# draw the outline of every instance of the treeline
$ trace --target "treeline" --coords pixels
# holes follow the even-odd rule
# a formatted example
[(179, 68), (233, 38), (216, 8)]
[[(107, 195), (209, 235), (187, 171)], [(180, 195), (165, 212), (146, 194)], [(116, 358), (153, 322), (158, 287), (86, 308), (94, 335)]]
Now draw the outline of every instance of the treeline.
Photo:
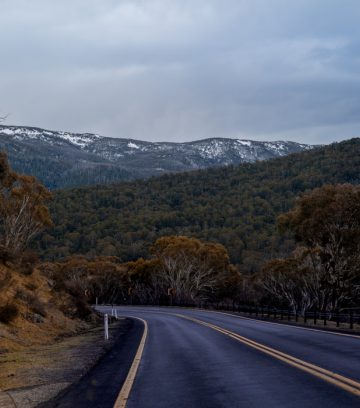
[(192, 238), (177, 236), (159, 238), (151, 248), (151, 256), (145, 260), (141, 258), (133, 262), (123, 263), (116, 257), (99, 257), (91, 260), (81, 256), (73, 256), (62, 262), (52, 263), (43, 263), (41, 269), (50, 281), (53, 288), (58, 291), (64, 291), (80, 297), (85, 295), (90, 303), (144, 304), (157, 305), (193, 305), (202, 302), (215, 302), (236, 295), (236, 289), (241, 276), (231, 264), (226, 250), (222, 245), (205, 242)]
[(13, 167), (17, 172), (22, 173), (35, 175), (46, 186), (51, 190), (82, 185), (106, 184), (113, 183), (120, 180), (129, 180), (135, 178), (132, 173), (122, 168), (111, 163), (99, 163), (82, 160), (78, 161), (76, 157), (70, 160), (59, 155), (61, 157), (47, 157), (47, 152), (45, 151), (43, 157), (38, 154), (33, 156), (28, 151), (26, 155), (26, 161), (23, 157), (19, 157), (18, 152), (9, 151), (9, 159)]
[(227, 248), (231, 261), (244, 273), (259, 272), (265, 260), (287, 256), (295, 249), (295, 241), (289, 234), (279, 235), (276, 225), (276, 217), (292, 208), (296, 197), (305, 192), (325, 184), (348, 183), (357, 184), (360, 180), (360, 139), (353, 139), (348, 141), (269, 161), (164, 176), (147, 180), (103, 186), (81, 188), (56, 192), (50, 209), (55, 226), (44, 233), (36, 245), (44, 260), (64, 259), (75, 254), (81, 254), (89, 258), (100, 256), (115, 256), (126, 262), (149, 257), (151, 245), (161, 236), (181, 235), (219, 243)]
[(360, 187), (348, 184), (324, 185), (308, 193), (297, 200), (293, 209), (278, 218), (279, 230), (293, 234), (297, 246), (290, 257), (270, 260), (264, 264), (259, 272), (251, 275), (241, 273), (231, 264), (226, 248), (222, 245), (183, 236), (169, 236), (160, 238), (151, 246), (149, 258), (123, 263), (117, 257), (101, 257), (90, 260), (82, 256), (72, 256), (63, 262), (42, 264), (42, 270), (56, 290), (70, 293), (76, 297), (86, 296), (90, 303), (99, 303), (200, 306), (214, 305), (220, 302), (243, 304), (257, 307), (266, 306), (290, 309), (301, 316), (311, 309), (330, 314), (349, 308), (359, 307), (360, 301)]

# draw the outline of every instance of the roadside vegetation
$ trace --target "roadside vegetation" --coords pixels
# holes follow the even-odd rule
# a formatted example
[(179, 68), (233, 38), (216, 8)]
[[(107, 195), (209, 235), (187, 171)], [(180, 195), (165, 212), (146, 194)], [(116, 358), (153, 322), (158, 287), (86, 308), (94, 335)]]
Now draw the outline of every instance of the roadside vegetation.
[(232, 288), (236, 288), (241, 275), (230, 262), (226, 249), (221, 244), (205, 243), (197, 239), (180, 236), (171, 236), (158, 239), (152, 247), (152, 255), (147, 259), (141, 259), (125, 263), (114, 257), (101, 257), (90, 260), (83, 256), (73, 256), (63, 262), (53, 263), (43, 263), (41, 267), (42, 272), (53, 284), (58, 291), (63, 290), (76, 296), (86, 293), (90, 303), (111, 303), (170, 304), (188, 305), (203, 301), (211, 301), (215, 302), (231, 294)]
[(293, 209), (277, 218), (280, 230), (292, 232), (297, 244), (296, 248), (289, 258), (273, 260), (264, 265), (262, 273), (257, 275), (260, 286), (275, 299), (280, 305), (289, 306), (302, 314), (311, 309), (327, 312), (334, 312), (345, 308), (355, 308), (360, 306), (360, 187), (346, 184), (332, 186), (327, 185), (314, 190), (298, 199)]
[(52, 223), (47, 205), (52, 194), (33, 177), (18, 174), (10, 169), (5, 155), (1, 153), (0, 158), (0, 353), (12, 350), (19, 350), (31, 344), (42, 344), (53, 340), (62, 335), (76, 332), (86, 327), (85, 320), (90, 321), (96, 318), (83, 297), (73, 297), (70, 292), (54, 291), (50, 281), (38, 270), (39, 260), (37, 253), (29, 249), (29, 245), (44, 228), (51, 227)]

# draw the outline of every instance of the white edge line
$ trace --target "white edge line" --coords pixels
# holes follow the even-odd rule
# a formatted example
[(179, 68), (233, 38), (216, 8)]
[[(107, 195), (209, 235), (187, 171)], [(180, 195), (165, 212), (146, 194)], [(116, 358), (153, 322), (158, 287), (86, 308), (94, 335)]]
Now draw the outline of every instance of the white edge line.
[(125, 408), (138, 370), (144, 349), (147, 337), (148, 331), (148, 326), (147, 322), (143, 319), (133, 316), (127, 316), (129, 317), (137, 319), (141, 321), (144, 325), (144, 329), (143, 334), (134, 359), (127, 376), (113, 407), (115, 408)]

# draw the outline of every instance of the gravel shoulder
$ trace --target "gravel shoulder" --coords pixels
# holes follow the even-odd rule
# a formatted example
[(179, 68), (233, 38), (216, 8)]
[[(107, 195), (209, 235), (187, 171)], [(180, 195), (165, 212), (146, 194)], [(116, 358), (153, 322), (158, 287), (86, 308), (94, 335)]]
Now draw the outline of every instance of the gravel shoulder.
[(78, 335), (63, 339), (50, 345), (31, 347), (22, 351), (0, 354), (0, 408), (6, 408), (15, 407), (20, 408), (24, 407), (29, 408), (42, 406), (46, 401), (53, 400), (59, 393), (63, 395), (71, 385), (80, 381), (98, 361), (102, 359), (127, 333), (133, 322), (127, 319), (121, 319), (110, 326), (110, 338), (108, 342), (103, 339), (103, 327), (96, 327)]

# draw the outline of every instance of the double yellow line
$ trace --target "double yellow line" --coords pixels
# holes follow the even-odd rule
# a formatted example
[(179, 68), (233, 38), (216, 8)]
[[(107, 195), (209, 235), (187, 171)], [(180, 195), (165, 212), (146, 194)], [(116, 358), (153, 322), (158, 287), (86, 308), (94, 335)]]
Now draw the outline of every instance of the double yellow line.
[(212, 329), (228, 336), (248, 346), (258, 350), (277, 359), (306, 372), (345, 390), (346, 391), (359, 397), (360, 395), (360, 382), (356, 381), (333, 372), (320, 367), (297, 358), (262, 344), (223, 328), (201, 320), (180, 314), (175, 315), (179, 317), (196, 323)]

